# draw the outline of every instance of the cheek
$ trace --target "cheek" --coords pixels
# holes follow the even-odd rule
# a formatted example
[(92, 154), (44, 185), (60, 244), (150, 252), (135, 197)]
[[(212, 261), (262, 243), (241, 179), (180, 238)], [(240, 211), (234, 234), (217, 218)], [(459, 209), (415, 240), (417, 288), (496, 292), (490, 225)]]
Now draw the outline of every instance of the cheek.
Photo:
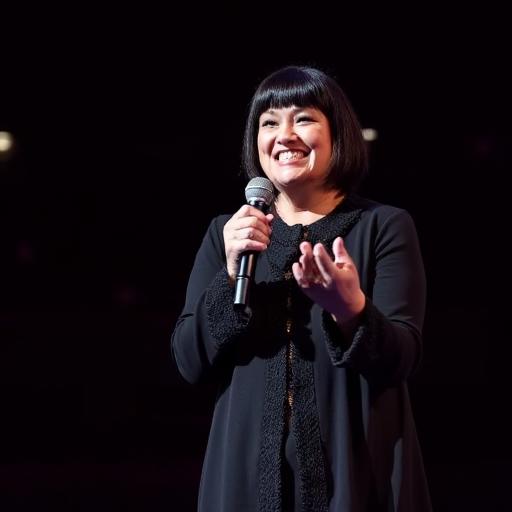
[(312, 149), (316, 150), (320, 155), (321, 153), (323, 159), (329, 159), (332, 155), (332, 144), (330, 138), (321, 137), (315, 140), (312, 144)]
[(261, 167), (265, 173), (269, 173), (271, 166), (270, 159), (268, 153), (260, 151), (259, 152), (259, 162)]
[(257, 145), (259, 154), (262, 155), (268, 152), (269, 152), (269, 138), (264, 136), (260, 134), (257, 139)]
[(330, 147), (332, 144), (330, 133), (326, 130), (322, 129), (318, 129), (313, 131), (308, 134), (308, 138), (312, 146), (324, 148)]
[(269, 137), (258, 137), (257, 143), (259, 160), (261, 165), (266, 169), (270, 164), (271, 156), (273, 147)]
[(257, 144), (257, 148), (259, 161), (263, 168), (264, 166), (265, 168), (265, 163), (268, 159), (268, 157), (261, 140), (258, 137)]

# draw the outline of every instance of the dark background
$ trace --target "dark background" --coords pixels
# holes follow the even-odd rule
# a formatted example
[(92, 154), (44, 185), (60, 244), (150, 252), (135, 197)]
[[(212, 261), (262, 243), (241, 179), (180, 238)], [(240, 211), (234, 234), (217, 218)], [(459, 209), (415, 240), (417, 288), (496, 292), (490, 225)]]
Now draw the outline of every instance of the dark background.
[(348, 94), (364, 126), (378, 129), (379, 139), (371, 145), (371, 171), (361, 191), (374, 199), (408, 209), (415, 219), (422, 246), (429, 284), (423, 367), (409, 383), (435, 510), (511, 510), (509, 489), (512, 473), (508, 329), (508, 200), (505, 182), (511, 167), (511, 84), (507, 17), (489, 3), (473, 6), (352, 8), (315, 5), (256, 3), (246, 11), (224, 5), (167, 7), (167, 11), (138, 6), (131, 8), (27, 7), (25, 12), (3, 12), (0, 75), (0, 130), (11, 130), (17, 141), (15, 154), (0, 162), (0, 509), (7, 511), (44, 511), (193, 510), (213, 404), (213, 390), (186, 385), (171, 363), (168, 341), (183, 302), (187, 277), (196, 250), (212, 215), (235, 211), (244, 200), (239, 158), (247, 105), (258, 82), (271, 71), (285, 64), (314, 64), (334, 75)]

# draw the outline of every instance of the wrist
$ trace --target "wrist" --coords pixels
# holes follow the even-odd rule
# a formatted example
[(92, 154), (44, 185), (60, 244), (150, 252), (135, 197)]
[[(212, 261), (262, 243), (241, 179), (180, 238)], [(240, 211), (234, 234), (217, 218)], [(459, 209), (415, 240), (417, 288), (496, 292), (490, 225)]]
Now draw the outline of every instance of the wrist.
[(229, 266), (226, 265), (224, 268), (227, 278), (229, 286), (232, 287), (236, 286), (235, 285), (236, 279), (236, 273), (232, 273), (232, 272), (229, 267)]
[(342, 330), (353, 330), (359, 323), (365, 307), (366, 301), (366, 297), (360, 289), (359, 292), (353, 301), (345, 306), (341, 312), (331, 313), (333, 319)]

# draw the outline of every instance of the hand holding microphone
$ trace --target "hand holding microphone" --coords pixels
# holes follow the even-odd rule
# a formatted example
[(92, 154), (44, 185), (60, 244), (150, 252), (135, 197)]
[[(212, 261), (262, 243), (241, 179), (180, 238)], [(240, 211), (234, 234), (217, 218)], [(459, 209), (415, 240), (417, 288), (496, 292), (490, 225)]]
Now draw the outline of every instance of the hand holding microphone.
[(247, 204), (241, 207), (226, 224), (224, 228), (224, 239), (228, 273), (235, 286), (234, 304), (240, 306), (248, 306), (250, 284), (254, 278), (255, 265), (258, 253), (266, 249), (270, 241), (270, 223), (273, 218), (272, 214), (266, 214), (273, 200), (273, 187), (271, 181), (262, 177), (252, 178), (246, 187), (245, 192)]

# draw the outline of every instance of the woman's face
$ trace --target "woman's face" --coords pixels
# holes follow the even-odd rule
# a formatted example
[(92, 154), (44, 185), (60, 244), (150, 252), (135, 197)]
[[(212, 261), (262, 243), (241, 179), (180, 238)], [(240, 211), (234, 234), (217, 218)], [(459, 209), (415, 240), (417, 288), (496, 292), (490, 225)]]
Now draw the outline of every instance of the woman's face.
[(259, 126), (257, 142), (260, 163), (266, 175), (278, 190), (281, 191), (304, 185), (323, 186), (329, 171), (332, 152), (332, 139), (328, 119), (320, 110), (310, 107), (293, 107), (270, 109), (262, 113), (259, 120)]

